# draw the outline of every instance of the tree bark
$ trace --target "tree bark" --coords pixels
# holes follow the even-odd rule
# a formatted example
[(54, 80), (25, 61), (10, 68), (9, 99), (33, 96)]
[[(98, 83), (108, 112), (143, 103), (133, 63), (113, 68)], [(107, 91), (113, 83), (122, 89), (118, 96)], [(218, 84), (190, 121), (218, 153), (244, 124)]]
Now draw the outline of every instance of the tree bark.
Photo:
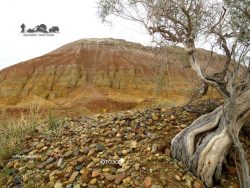
[[(220, 180), (222, 171), (222, 166), (230, 147), (234, 144), (239, 151), (243, 148), (242, 147), (238, 138), (239, 132), (246, 121), (250, 111), (250, 107), (249, 103), (250, 99), (250, 92), (249, 90), (235, 98), (228, 99), (223, 106), (221, 106), (210, 113), (202, 116), (196, 120), (188, 127), (183, 130), (172, 139), (171, 146), (171, 153), (173, 157), (185, 163), (189, 170), (202, 180), (207, 187), (213, 187), (213, 178), (218, 181)], [(246, 175), (245, 180), (246, 178), (245, 187), (250, 186), (249, 175), (249, 169), (248, 168), (240, 170), (245, 171)], [(241, 165), (246, 161), (243, 149), (243, 155), (239, 154)]]

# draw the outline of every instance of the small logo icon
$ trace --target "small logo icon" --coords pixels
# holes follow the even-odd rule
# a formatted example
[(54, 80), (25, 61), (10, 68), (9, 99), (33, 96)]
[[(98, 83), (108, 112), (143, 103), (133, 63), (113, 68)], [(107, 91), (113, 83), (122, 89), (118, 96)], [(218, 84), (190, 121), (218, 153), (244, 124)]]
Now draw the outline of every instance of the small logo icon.
[(20, 26), (22, 30), (21, 29), (21, 33), (24, 33), (25, 31), (25, 29), (26, 27), (24, 23)]
[[(20, 25), (21, 30), (21, 34), (22, 32), (24, 36), (54, 36), (54, 33), (59, 33), (59, 28), (58, 26), (54, 26), (50, 27), (47, 31), (47, 26), (45, 24), (41, 24), (36, 26), (33, 28), (28, 28), (26, 31), (26, 26), (24, 23)], [(38, 34), (38, 35), (36, 34), (37, 32)]]

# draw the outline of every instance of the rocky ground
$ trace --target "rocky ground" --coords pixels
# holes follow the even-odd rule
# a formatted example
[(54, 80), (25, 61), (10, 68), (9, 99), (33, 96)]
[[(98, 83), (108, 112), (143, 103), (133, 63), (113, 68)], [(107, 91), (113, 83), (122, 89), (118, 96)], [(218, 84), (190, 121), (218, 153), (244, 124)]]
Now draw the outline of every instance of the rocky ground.
[[(101, 187), (118, 188), (132, 187), (159, 188), (179, 188), (183, 187), (194, 188), (202, 188), (205, 186), (189, 172), (182, 163), (171, 158), (170, 153), (170, 143), (172, 138), (183, 129), (191, 124), (193, 120), (205, 113), (212, 111), (215, 107), (219, 105), (219, 102), (211, 101), (208, 105), (208, 101), (202, 101), (184, 108), (178, 107), (159, 109), (133, 110), (115, 113), (98, 114), (91, 116), (66, 119), (59, 127), (52, 131), (48, 130), (44, 131), (45, 124), (38, 128), (38, 132), (34, 135), (26, 137), (23, 150), (0, 166), (1, 171), (7, 171), (8, 175), (5, 180), (3, 187), (33, 187), (78, 188), (82, 187), (95, 188)], [(220, 183), (217, 187), (224, 187), (228, 188), (239, 187), (237, 182), (236, 169), (232, 166), (228, 166), (224, 170), (222, 179)], [(246, 147), (250, 145), (250, 141), (242, 137)]]

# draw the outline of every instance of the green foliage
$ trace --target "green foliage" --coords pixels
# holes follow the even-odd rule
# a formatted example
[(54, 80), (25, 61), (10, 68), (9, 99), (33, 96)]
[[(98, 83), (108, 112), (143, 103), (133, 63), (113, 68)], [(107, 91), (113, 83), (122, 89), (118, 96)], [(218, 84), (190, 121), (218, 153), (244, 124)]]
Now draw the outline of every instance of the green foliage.
[(250, 34), (250, 8), (249, 10), (250, 5), (250, 1), (248, 0), (242, 0), (238, 1), (230, 0), (224, 0), (226, 7), (229, 11), (230, 16), (231, 28), (232, 29), (234, 33), (238, 33), (239, 41), (243, 43), (247, 43), (249, 46)]
[(4, 168), (0, 171), (0, 186), (2, 187), (7, 181), (10, 176), (11, 169), (10, 169), (6, 167)]
[(61, 122), (60, 118), (57, 117), (51, 112), (48, 113), (48, 118), (47, 120), (49, 128), (49, 130), (50, 130), (54, 131), (60, 127), (61, 123)]
[(20, 150), (22, 141), (24, 140), (25, 136), (33, 133), (36, 129), (40, 119), (41, 119), (41, 115), (38, 108), (31, 108), (31, 109), (28, 114), (22, 114), (22, 116), (21, 117), (16, 119), (4, 120), (0, 122), (0, 146), (1, 144), (0, 151), (0, 160), (8, 158)]
[(12, 170), (10, 168), (6, 167), (5, 166), (1, 172), (2, 177), (3, 176), (7, 176), (10, 175), (10, 174)]
[(58, 117), (52, 112), (50, 111), (48, 114), (47, 120), (48, 126), (48, 132), (45, 132), (45, 134), (51, 135), (51, 134), (57, 137), (58, 137), (62, 129), (61, 129), (64, 122), (63, 120)]

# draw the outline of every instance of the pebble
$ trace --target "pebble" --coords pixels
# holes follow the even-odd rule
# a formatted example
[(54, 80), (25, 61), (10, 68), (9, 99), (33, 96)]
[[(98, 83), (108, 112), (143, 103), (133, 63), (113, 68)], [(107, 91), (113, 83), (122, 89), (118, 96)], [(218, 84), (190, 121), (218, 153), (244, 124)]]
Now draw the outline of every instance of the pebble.
[(82, 175), (82, 179), (83, 183), (88, 183), (90, 180), (90, 170), (87, 168), (83, 168), (80, 172)]
[(118, 185), (119, 184), (126, 178), (126, 176), (125, 172), (121, 172), (121, 173), (116, 174), (115, 181), (114, 183)]
[(153, 154), (157, 152), (157, 149), (158, 145), (154, 143), (152, 146), (151, 153)]
[(166, 178), (164, 177), (160, 177), (160, 179), (161, 185), (166, 186), (167, 184)]
[(115, 180), (115, 176), (107, 172), (106, 172), (103, 174), (106, 180), (107, 179), (109, 181), (114, 181)]
[(71, 182), (75, 181), (75, 180), (79, 173), (80, 172), (76, 171), (75, 172), (74, 171), (70, 177), (69, 182)]
[(186, 182), (186, 184), (188, 188), (192, 188), (192, 186), (193, 178), (188, 175), (184, 175), (182, 178), (182, 180), (185, 180)]
[(83, 165), (77, 165), (75, 168), (76, 171), (80, 171), (83, 167)]
[(186, 128), (188, 126), (185, 124), (181, 124), (180, 127), (182, 128)]
[(193, 186), (193, 188), (205, 188), (205, 186), (198, 181), (194, 181)]
[(93, 155), (95, 153), (96, 149), (95, 148), (91, 148), (93, 149), (90, 149), (87, 155), (87, 157), (89, 157)]
[(161, 109), (161, 112), (164, 113), (168, 110), (165, 109)]
[(150, 177), (146, 177), (146, 180), (145, 178), (143, 185), (144, 183), (144, 188), (150, 188), (152, 184), (152, 178)]
[(152, 115), (152, 119), (155, 121), (157, 121), (159, 118), (158, 117), (154, 115), (153, 117)]
[(105, 149), (104, 145), (100, 144), (96, 144), (97, 151), (100, 152), (104, 150), (105, 150)]
[(125, 155), (129, 152), (126, 150), (122, 150), (122, 154)]
[(139, 162), (138, 164), (137, 162), (135, 165), (135, 170), (139, 170), (140, 166)]
[(121, 133), (117, 133), (116, 136), (116, 137), (121, 138), (122, 136), (122, 134)]
[(54, 160), (55, 162), (55, 158), (51, 157), (47, 159), (45, 163), (45, 164), (49, 164), (53, 162)]
[(74, 183), (73, 188), (81, 188), (81, 185), (79, 184), (75, 184)]
[(128, 148), (129, 146), (132, 150), (133, 149), (137, 148), (137, 142), (135, 141), (130, 141), (126, 144), (128, 144)]
[(110, 170), (110, 168), (105, 168), (101, 170), (104, 172), (109, 172)]
[(91, 149), (96, 147), (96, 144), (92, 144), (89, 146), (90, 148)]
[(70, 166), (67, 168), (66, 169), (65, 171), (68, 173), (71, 173), (73, 170), (73, 166)]
[(119, 159), (118, 163), (121, 167), (125, 162), (125, 159), (124, 158), (120, 158), (122, 159)]
[(124, 120), (120, 121), (119, 123), (121, 126), (125, 124), (126, 121)]
[(37, 148), (38, 150), (44, 147), (46, 145), (42, 142), (40, 143), (36, 146), (36, 150)]
[(87, 185), (83, 187), (92, 188), (99, 188), (95, 185), (89, 185), (87, 186)]
[(73, 152), (71, 151), (67, 151), (64, 155), (64, 157), (70, 157), (71, 156)]
[(92, 185), (95, 185), (97, 182), (97, 178), (92, 178), (94, 179), (91, 179), (89, 183)]
[(100, 171), (98, 170), (93, 170), (92, 173), (91, 177), (94, 178), (99, 176), (100, 175)]
[(96, 164), (94, 162), (90, 162), (87, 166), (86, 168), (91, 168)]
[(50, 164), (46, 166), (45, 169), (48, 170), (52, 170), (53, 167), (54, 169), (54, 164)]
[(123, 179), (123, 184), (130, 184), (132, 180), (131, 181), (131, 177), (126, 177), (128, 178)]
[(181, 181), (181, 177), (180, 176), (176, 174), (175, 176), (174, 176), (176, 180)]
[(63, 161), (63, 158), (60, 158), (57, 163), (57, 167), (60, 167)]
[(54, 185), (54, 188), (63, 188), (63, 184), (58, 182)]
[(75, 161), (78, 163), (83, 163), (85, 159), (85, 158), (86, 157), (82, 156), (80, 157)]
[(13, 184), (16, 185), (16, 186), (21, 184), (22, 180), (21, 176), (17, 175), (15, 176), (14, 176), (13, 180)]

